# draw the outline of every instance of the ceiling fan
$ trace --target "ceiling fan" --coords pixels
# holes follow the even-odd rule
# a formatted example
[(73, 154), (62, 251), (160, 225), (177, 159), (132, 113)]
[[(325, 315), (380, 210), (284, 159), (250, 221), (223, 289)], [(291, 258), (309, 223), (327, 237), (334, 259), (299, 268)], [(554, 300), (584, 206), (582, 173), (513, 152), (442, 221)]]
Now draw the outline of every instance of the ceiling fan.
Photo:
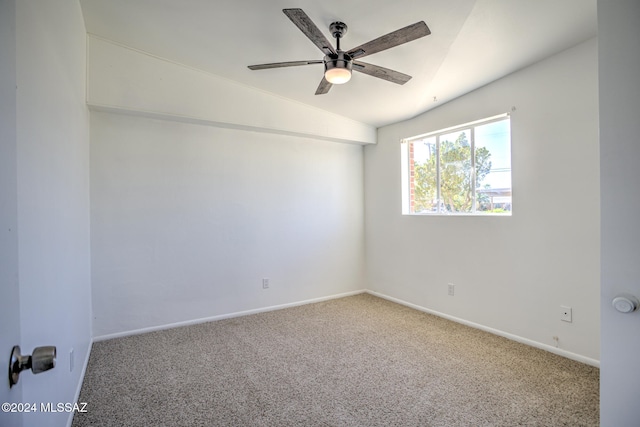
[(331, 22), (329, 29), (332, 35), (336, 40), (336, 48), (333, 48), (329, 41), (302, 9), (295, 8), (291, 9), (282, 9), (285, 14), (325, 55), (324, 59), (261, 64), (247, 66), (252, 70), (258, 70), (315, 64), (324, 64), (325, 71), (324, 76), (316, 91), (316, 95), (327, 94), (333, 84), (343, 84), (350, 80), (352, 70), (358, 71), (368, 75), (402, 85), (411, 79), (411, 76), (390, 69), (356, 60), (369, 55), (412, 41), (430, 34), (431, 32), (425, 23), (421, 21), (377, 38), (345, 52), (340, 47), (340, 41), (347, 31), (347, 25), (341, 22)]

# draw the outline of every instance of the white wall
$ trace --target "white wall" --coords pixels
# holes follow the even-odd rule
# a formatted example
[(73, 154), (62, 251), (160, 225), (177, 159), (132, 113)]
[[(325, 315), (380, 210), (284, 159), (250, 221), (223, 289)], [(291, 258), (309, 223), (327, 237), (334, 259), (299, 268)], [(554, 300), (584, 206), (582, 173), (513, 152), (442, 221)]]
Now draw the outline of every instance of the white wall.
[[(16, 106), (16, 155), (18, 234), (18, 261), (21, 337), (20, 345), (25, 354), (30, 354), (35, 346), (56, 345), (58, 352), (56, 369), (37, 375), (27, 372), (20, 376), (24, 402), (74, 402), (80, 385), (84, 363), (88, 355), (91, 336), (91, 318), (89, 236), (89, 153), (88, 112), (85, 102), (86, 32), (80, 6), (76, 0), (49, 2), (23, 0), (16, 2), (16, 67), (17, 83)], [(72, 415), (39, 413), (24, 415), (24, 426), (64, 426)], [(74, 369), (70, 370), (70, 352), (74, 349)]]
[[(368, 288), (385, 295), (543, 347), (554, 345), (553, 336), (559, 336), (559, 352), (596, 365), (599, 358), (599, 214), (597, 52), (596, 40), (592, 40), (504, 78), (408, 121), (378, 129), (378, 145), (365, 147), (365, 225)], [(512, 149), (513, 215), (509, 217), (426, 217), (401, 215), (400, 139), (511, 111)], [(559, 308), (562, 304), (573, 307), (573, 324), (559, 321)], [(456, 296), (447, 296), (447, 283), (456, 284)]]
[(640, 227), (638, 223), (640, 208), (640, 169), (638, 165), (640, 158), (640, 80), (640, 30), (638, 26), (640, 19), (640, 4), (637, 0), (598, 1), (600, 102), (601, 197), (602, 235), (601, 259), (602, 279), (601, 289), (602, 331), (601, 408), (601, 426), (631, 427), (640, 425), (640, 372), (638, 368), (640, 349), (640, 310), (626, 315), (612, 309), (611, 302), (616, 295), (627, 293), (640, 298)]
[[(108, 113), (91, 112), (92, 267), (93, 279), (94, 335), (98, 337), (328, 296), (358, 290), (363, 287), (363, 178), (361, 146), (336, 143)], [(261, 280), (266, 277), (271, 281), (271, 288), (263, 291)]]
[[(375, 143), (376, 131), (370, 126), (262, 92), (177, 64), (90, 36), (88, 94), (91, 116), (91, 218), (94, 337), (102, 338), (325, 297), (360, 290), (364, 287), (363, 164), (362, 144)], [(262, 290), (262, 277), (271, 279), (271, 289)]]

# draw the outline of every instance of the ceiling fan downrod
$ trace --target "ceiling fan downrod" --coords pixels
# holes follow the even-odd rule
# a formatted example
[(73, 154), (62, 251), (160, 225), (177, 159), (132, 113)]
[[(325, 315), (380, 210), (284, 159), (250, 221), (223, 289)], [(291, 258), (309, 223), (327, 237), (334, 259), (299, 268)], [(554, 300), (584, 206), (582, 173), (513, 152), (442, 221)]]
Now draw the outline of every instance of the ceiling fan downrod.
[(346, 24), (342, 22), (338, 21), (331, 23), (329, 28), (332, 35), (336, 40), (336, 50), (340, 52), (340, 40), (347, 32), (348, 28)]

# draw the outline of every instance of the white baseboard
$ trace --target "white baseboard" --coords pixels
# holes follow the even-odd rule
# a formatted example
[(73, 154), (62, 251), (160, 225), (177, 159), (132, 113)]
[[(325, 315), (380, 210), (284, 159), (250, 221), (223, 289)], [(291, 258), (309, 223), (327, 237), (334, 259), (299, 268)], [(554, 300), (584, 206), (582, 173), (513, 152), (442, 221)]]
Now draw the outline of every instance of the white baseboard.
[[(83, 365), (81, 373), (80, 373), (78, 385), (75, 394), (73, 402), (76, 403), (79, 401), (80, 394), (86, 373), (89, 361), (93, 343), (93, 340), (90, 340)], [(71, 411), (69, 415), (67, 422), (67, 427), (71, 427), (75, 413), (76, 412)]]
[(175, 328), (226, 319), (254, 314), (272, 311), (335, 299), (360, 294), (367, 292), (365, 289), (360, 290), (300, 301), (272, 306), (237, 312), (223, 314), (214, 316), (167, 324), (133, 330), (98, 336), (93, 338), (93, 342), (97, 342), (117, 338), (142, 334), (155, 331)]
[[(225, 314), (162, 325), (93, 337), (93, 342), (101, 341), (146, 333), (156, 331), (238, 317), (320, 302), (364, 293), (367, 293), (402, 305), (484, 331), (533, 347), (537, 348), (586, 364), (600, 368), (600, 361), (526, 338), (453, 316), (430, 309), (393, 297), (375, 291), (362, 289), (354, 291), (290, 303)], [(82, 379), (87, 365), (90, 351), (89, 351), (83, 368)], [(79, 396), (81, 383), (77, 391)]]
[(596, 367), (600, 368), (600, 361), (545, 344), (489, 327), (439, 312), (396, 298), (375, 291), (367, 290), (366, 293), (421, 311), (481, 330), (524, 344), (550, 352), (570, 359)]
[[(78, 402), (89, 361), (93, 343), (110, 339), (141, 334), (154, 331), (209, 322), (219, 320), (243, 316), (298, 306), (366, 293), (427, 313), (471, 327), (481, 330), (533, 347), (538, 348), (583, 363), (600, 368), (600, 361), (512, 334), (426, 308), (403, 300), (370, 290), (365, 289), (295, 302), (238, 312), (230, 313), (204, 318), (197, 319), (152, 327), (95, 337), (90, 342), (83, 366), (74, 401)], [(71, 427), (74, 415), (70, 412), (66, 427)]]

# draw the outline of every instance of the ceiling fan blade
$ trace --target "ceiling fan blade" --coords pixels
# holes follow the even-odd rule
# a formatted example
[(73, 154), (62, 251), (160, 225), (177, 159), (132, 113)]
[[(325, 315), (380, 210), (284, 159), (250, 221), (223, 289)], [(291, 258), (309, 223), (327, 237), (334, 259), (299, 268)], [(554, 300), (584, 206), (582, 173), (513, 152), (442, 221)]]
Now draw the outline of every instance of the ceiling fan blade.
[(328, 53), (335, 54), (336, 52), (331, 43), (302, 9), (296, 8), (290, 9), (283, 9), (283, 11), (289, 18), (326, 56)]
[(315, 95), (319, 95), (328, 93), (332, 86), (332, 84), (331, 83), (327, 81), (325, 77), (323, 77), (316, 91)]
[(431, 34), (431, 32), (423, 20), (416, 23), (400, 29), (370, 41), (352, 49), (347, 52), (352, 58), (360, 58), (369, 55), (397, 46)]
[(353, 70), (361, 72), (368, 75), (392, 82), (398, 84), (402, 85), (409, 81), (412, 77), (406, 74), (401, 73), (397, 71), (386, 68), (379, 66), (359, 61), (353, 61)]
[(313, 64), (321, 64), (325, 61), (321, 60), (311, 60), (307, 61), (296, 61), (273, 63), (267, 63), (265, 64), (251, 65), (247, 67), (252, 70), (257, 70), (277, 68), (290, 67), (295, 66), (299, 66)]

